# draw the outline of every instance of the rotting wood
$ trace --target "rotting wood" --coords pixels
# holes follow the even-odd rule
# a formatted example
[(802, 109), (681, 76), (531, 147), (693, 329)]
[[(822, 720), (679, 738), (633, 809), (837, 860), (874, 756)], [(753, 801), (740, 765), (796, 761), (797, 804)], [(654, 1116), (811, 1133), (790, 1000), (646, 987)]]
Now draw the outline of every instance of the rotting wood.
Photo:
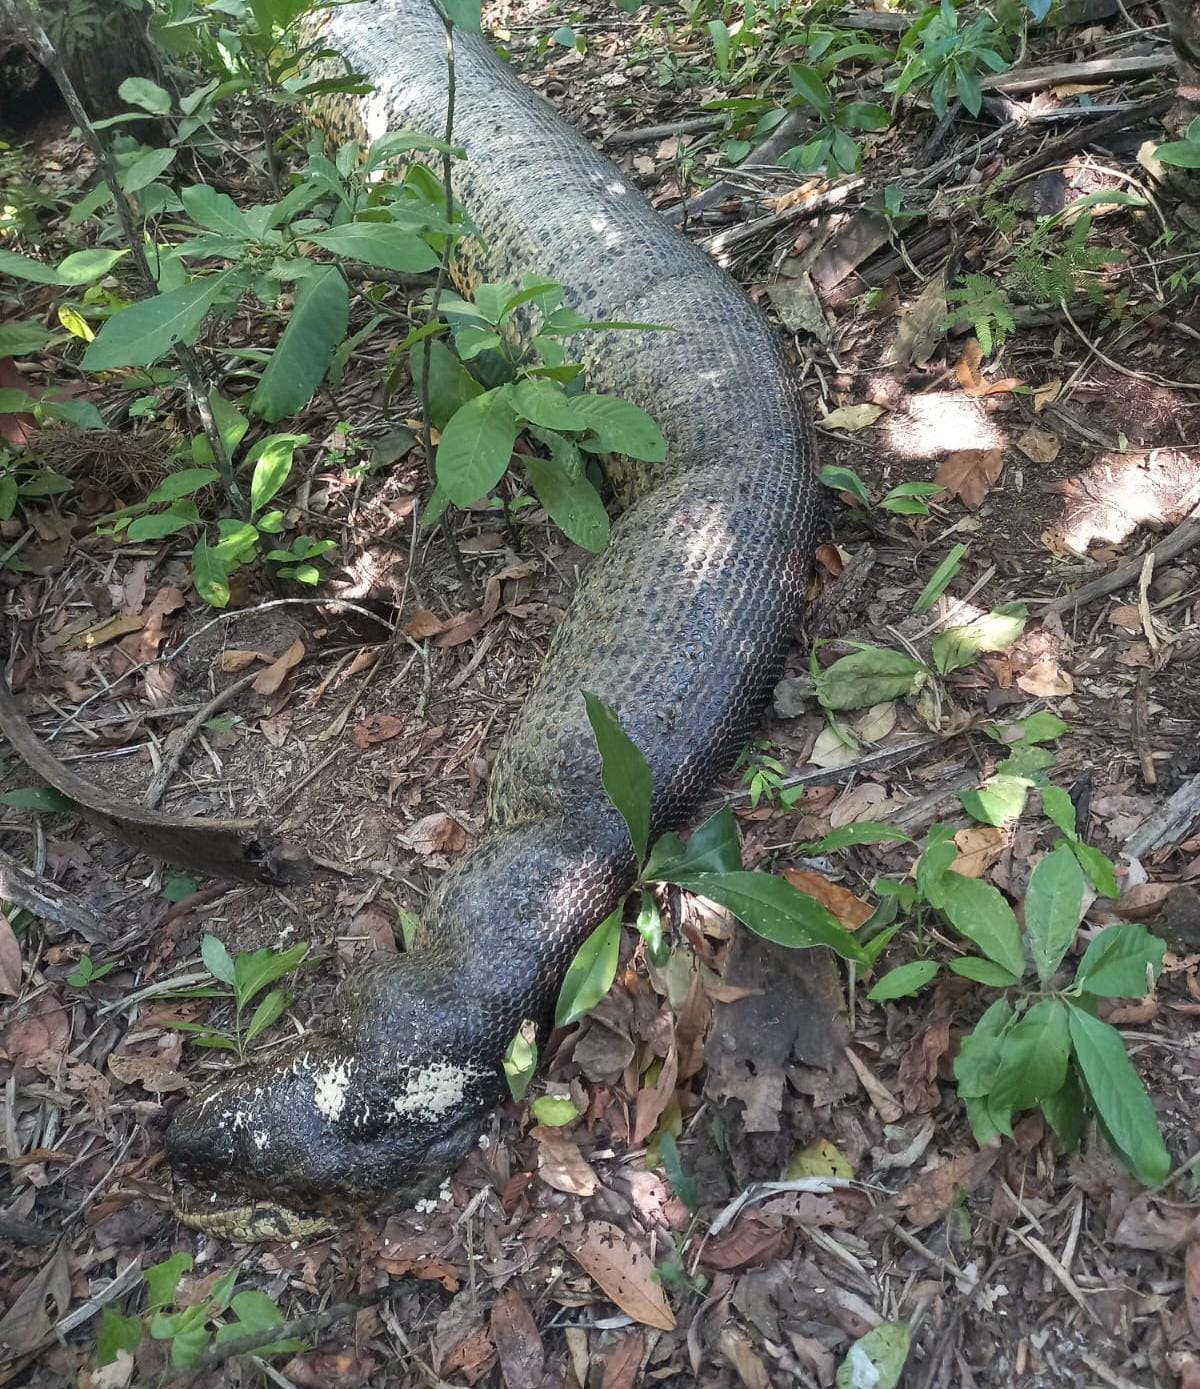
[(57, 884), (41, 876), (0, 849), (0, 899), (31, 912), (44, 921), (80, 936), (92, 944), (106, 943), (112, 935), (100, 918), (84, 901)]
[(1152, 853), (1174, 848), (1189, 835), (1200, 821), (1200, 775), (1194, 775), (1163, 804), (1142, 822), (1123, 847), (1122, 852), (1131, 859), (1141, 859)]
[(1056, 64), (1035, 68), (1016, 69), (983, 77), (979, 85), (984, 92), (1026, 93), (1038, 91), (1061, 84), (1093, 81), (1098, 85), (1110, 85), (1119, 80), (1151, 75), (1172, 69), (1176, 60), (1171, 49), (1164, 48), (1159, 51), (1142, 55)]

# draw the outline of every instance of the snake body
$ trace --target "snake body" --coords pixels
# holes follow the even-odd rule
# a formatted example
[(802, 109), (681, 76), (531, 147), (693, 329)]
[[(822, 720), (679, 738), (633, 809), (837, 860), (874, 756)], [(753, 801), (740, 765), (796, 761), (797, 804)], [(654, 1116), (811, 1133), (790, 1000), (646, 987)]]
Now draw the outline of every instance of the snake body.
[[(478, 847), (443, 876), (427, 904), (422, 935), (411, 952), (359, 970), (340, 987), (332, 1017), (279, 1060), (202, 1093), (180, 1108), (167, 1135), (172, 1168), (197, 1186), (311, 1209), (344, 1200), (373, 1202), (427, 1192), (478, 1139), (484, 1119), (504, 1094), (502, 1057), (524, 1021), (545, 1022), (572, 957), (595, 926), (622, 902), (636, 869), (626, 828), (605, 797), (581, 691), (593, 691), (614, 708), (653, 771), (653, 832), (689, 824), (713, 778), (728, 768), (759, 719), (793, 631), (814, 539), (816, 499), (812, 441), (792, 369), (771, 327), (730, 278), (656, 215), (637, 190), (475, 37), (457, 34), (455, 139), (468, 153), (455, 167), (455, 194), (482, 236), (482, 274), (515, 283), (530, 272), (565, 284), (566, 302), (590, 319), (665, 325), (670, 331), (591, 331), (567, 343), (568, 357), (585, 362), (589, 388), (621, 395), (654, 415), (667, 437), (669, 456), (617, 520), (607, 549), (589, 566), (552, 641), (544, 667), (497, 753), (489, 787), (487, 829)], [(375, 86), (373, 95), (340, 98), (335, 123), (366, 141), (399, 128), (441, 135), (447, 102), (444, 30), (428, 0), (370, 0), (331, 12), (323, 37)]]

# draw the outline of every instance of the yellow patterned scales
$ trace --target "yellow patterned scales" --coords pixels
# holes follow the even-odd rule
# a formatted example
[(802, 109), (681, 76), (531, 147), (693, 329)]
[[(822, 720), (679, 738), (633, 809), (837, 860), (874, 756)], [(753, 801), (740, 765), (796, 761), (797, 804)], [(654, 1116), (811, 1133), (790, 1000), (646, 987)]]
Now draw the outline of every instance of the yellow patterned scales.
[[(730, 278), (654, 213), (637, 190), (474, 36), (456, 37), (457, 97), (454, 138), (468, 153), (455, 167), (455, 195), (483, 236), (482, 274), (514, 283), (529, 272), (566, 284), (565, 302), (590, 319), (665, 324), (672, 331), (594, 331), (567, 343), (570, 358), (586, 362), (590, 389), (620, 394), (654, 415), (668, 439), (669, 455), (615, 524), (610, 545), (588, 568), (551, 643), (546, 664), (497, 753), (489, 790), (486, 834), (477, 849), (444, 875), (425, 907), (423, 934), (412, 952), (356, 971), (341, 985), (333, 1015), (280, 1058), (189, 1100), (176, 1114), (167, 1139), (172, 1168), (190, 1187), (187, 1206), (195, 1223), (244, 1236), (284, 1234), (275, 1204), (306, 1211), (406, 1200), (429, 1190), (469, 1151), (505, 1090), (501, 1058), (524, 1020), (548, 1021), (567, 966), (588, 933), (622, 901), (635, 872), (627, 831), (605, 798), (581, 692), (591, 690), (612, 706), (648, 759), (654, 779), (653, 831), (685, 827), (756, 726), (792, 634), (813, 545), (817, 506), (813, 445), (791, 367), (771, 327)], [(332, 122), (367, 142), (392, 129), (442, 135), (446, 108), (445, 31), (427, 0), (370, 0), (331, 12), (324, 36), (376, 88), (370, 96), (336, 98)]]

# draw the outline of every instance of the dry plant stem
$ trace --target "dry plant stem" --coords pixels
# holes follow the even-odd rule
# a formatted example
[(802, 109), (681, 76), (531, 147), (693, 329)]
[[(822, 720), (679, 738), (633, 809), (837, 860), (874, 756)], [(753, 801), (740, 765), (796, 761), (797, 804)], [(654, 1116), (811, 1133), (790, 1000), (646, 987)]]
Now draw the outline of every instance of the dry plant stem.
[[(447, 224), (453, 220), (453, 191), (452, 187), (453, 155), (449, 150), (452, 142), (456, 96), (456, 76), (453, 20), (435, 4), (445, 30), (447, 77), (447, 101), (444, 139), (446, 147), (442, 155), (442, 178)], [(436, 468), (430, 414), (430, 391), (429, 380), (432, 350), (432, 332), (422, 343), (421, 420), (422, 443), (429, 480), (436, 485)], [(478, 606), (479, 600), (472, 580), (444, 510), (439, 524), (470, 607)], [(426, 319), (426, 327), (435, 322), (439, 314), (441, 298), (447, 284), (455, 237), (447, 233)]]
[[(113, 198), (125, 239), (147, 295), (156, 296), (159, 291), (145, 253), (143, 238), (138, 231), (133, 211), (119, 183), (116, 169), (107, 146), (100, 137), (83, 106), (57, 51), (26, 0), (0, 0), (0, 5), (27, 34), (38, 62), (51, 76), (71, 114), (96, 158), (104, 181)], [(177, 342), (174, 351), (187, 383), (189, 394), (211, 448), (223, 484), (232, 501), (239, 504), (243, 500), (233, 472), (232, 463), (212, 412), (208, 389), (198, 357), (190, 346)]]
[(179, 768), (185, 753), (206, 722), (228, 705), (244, 690), (253, 684), (260, 672), (253, 670), (223, 689), (191, 718), (179, 734), (173, 747), (163, 761), (144, 798), (144, 805), (153, 809), (159, 806), (171, 781)]

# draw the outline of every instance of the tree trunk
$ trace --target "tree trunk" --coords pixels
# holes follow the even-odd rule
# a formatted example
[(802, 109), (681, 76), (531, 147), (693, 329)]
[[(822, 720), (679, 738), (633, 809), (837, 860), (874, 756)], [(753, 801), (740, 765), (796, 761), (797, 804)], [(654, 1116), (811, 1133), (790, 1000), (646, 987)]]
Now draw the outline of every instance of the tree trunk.
[[(118, 88), (127, 77), (136, 75), (157, 79), (160, 73), (160, 60), (148, 37), (146, 27), (147, 12), (139, 3), (135, 9), (120, 0), (86, 0), (82, 5), (64, 0), (43, 0), (36, 12), (59, 51), (88, 114), (96, 118), (111, 116), (130, 107), (118, 97)], [(0, 125), (19, 132), (37, 122), (50, 109), (58, 108), (59, 100), (53, 83), (34, 59), (14, 22), (0, 18)]]

